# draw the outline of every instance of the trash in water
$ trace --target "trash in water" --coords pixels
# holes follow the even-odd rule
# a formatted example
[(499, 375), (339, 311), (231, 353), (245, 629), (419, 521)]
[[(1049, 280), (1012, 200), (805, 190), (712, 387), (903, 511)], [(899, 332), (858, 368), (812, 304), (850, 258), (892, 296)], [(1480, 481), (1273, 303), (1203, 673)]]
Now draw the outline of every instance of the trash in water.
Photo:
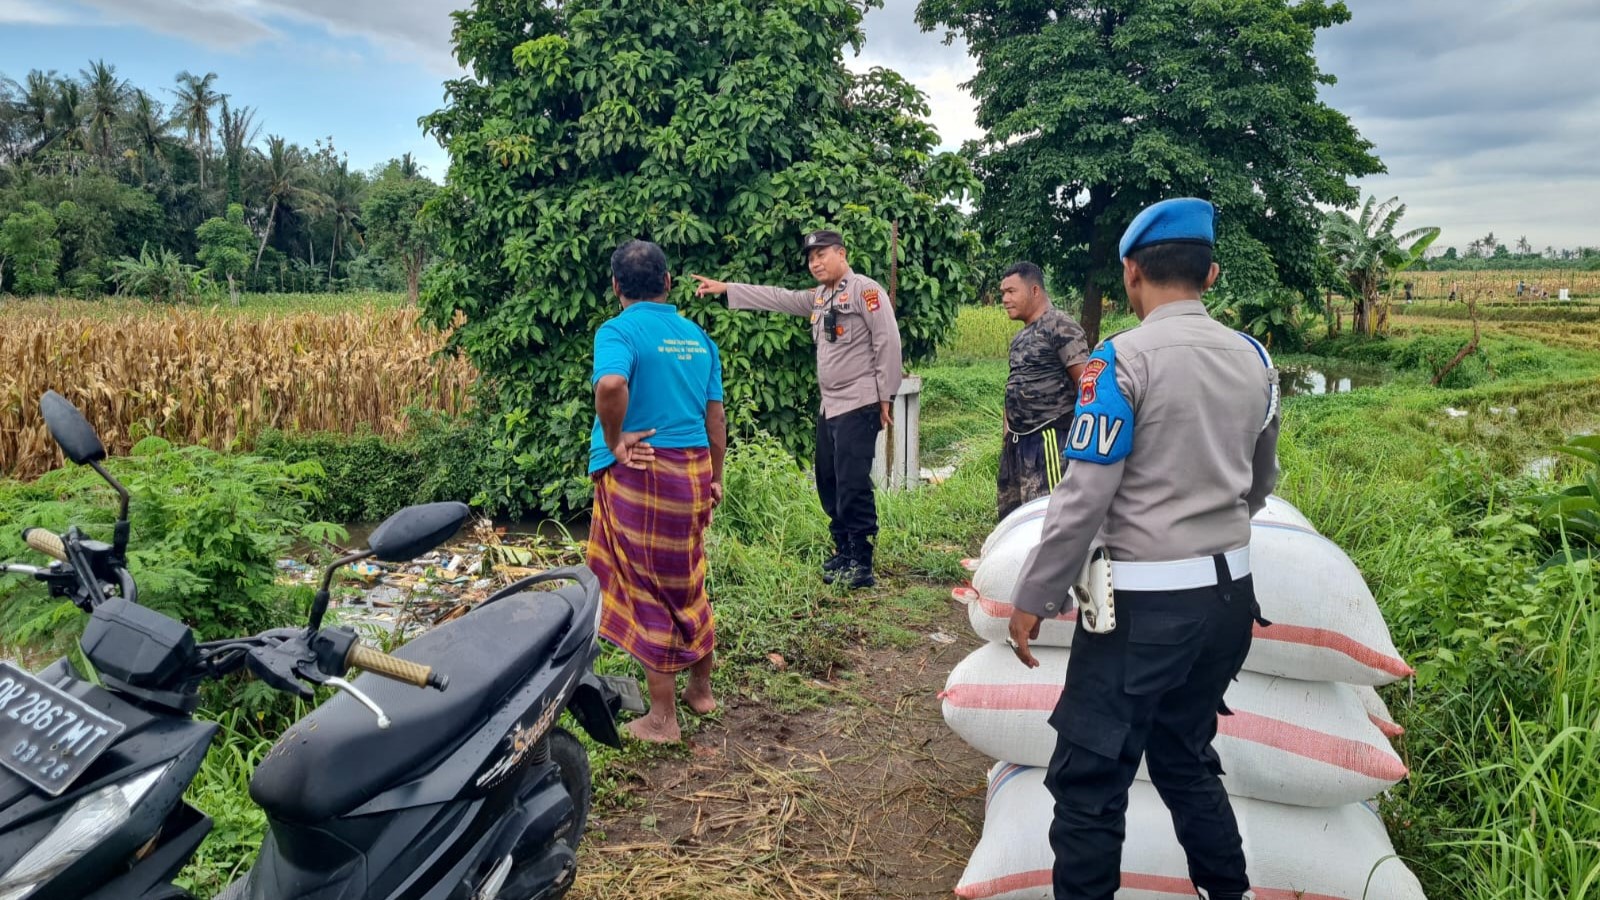
[(345, 568), (346, 574), (371, 585), (383, 574), (383, 569), (374, 563), (364, 561), (351, 564)]

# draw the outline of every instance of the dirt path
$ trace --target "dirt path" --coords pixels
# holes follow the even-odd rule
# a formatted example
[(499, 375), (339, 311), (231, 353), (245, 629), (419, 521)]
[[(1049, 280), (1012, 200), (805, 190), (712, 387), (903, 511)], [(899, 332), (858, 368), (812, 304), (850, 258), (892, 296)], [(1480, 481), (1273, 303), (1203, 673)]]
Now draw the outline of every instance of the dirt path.
[(657, 760), (638, 769), (626, 793), (642, 802), (626, 810), (600, 811), (590, 827), (599, 838), (585, 845), (575, 899), (592, 900), (734, 900), (738, 898), (949, 898), (981, 827), (986, 759), (959, 740), (943, 723), (937, 696), (951, 668), (978, 644), (962, 612), (950, 603), (929, 629), (957, 637), (953, 645), (926, 638), (910, 649), (854, 649), (850, 673), (833, 684), (841, 700), (827, 709), (787, 716), (773, 714), (760, 703), (734, 697), (720, 720), (696, 733), (684, 758)]

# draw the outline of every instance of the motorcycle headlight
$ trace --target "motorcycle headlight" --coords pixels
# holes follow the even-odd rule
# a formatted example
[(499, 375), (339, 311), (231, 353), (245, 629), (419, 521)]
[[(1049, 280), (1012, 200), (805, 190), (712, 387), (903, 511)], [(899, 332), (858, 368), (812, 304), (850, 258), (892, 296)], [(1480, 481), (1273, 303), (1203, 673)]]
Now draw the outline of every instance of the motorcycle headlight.
[(22, 900), (39, 885), (47, 881), (75, 862), (96, 845), (129, 821), (132, 810), (164, 776), (173, 765), (169, 764), (145, 771), (129, 779), (103, 788), (81, 799), (72, 806), (43, 840), (27, 853), (0, 878), (0, 900)]

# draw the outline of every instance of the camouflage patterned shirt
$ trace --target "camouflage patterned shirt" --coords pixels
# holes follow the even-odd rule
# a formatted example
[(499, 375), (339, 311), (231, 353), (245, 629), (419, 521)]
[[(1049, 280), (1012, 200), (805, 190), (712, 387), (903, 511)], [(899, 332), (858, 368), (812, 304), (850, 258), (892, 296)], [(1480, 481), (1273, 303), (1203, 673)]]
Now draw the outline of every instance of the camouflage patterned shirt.
[(1028, 434), (1071, 414), (1076, 400), (1077, 386), (1067, 371), (1070, 366), (1086, 364), (1089, 354), (1086, 334), (1074, 318), (1053, 306), (1034, 322), (1024, 327), (1011, 341), (1009, 356), (1010, 371), (1005, 391), (1005, 410), (1011, 433)]

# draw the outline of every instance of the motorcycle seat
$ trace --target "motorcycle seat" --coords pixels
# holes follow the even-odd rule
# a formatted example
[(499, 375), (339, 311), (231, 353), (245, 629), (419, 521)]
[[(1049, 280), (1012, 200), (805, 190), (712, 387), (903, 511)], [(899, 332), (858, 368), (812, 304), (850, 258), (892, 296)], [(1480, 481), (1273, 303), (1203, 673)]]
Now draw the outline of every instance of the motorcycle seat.
[(572, 624), (573, 606), (557, 591), (514, 594), (431, 630), (398, 649), (393, 656), (433, 667), (450, 678), (447, 690), (423, 689), (366, 673), (353, 680), (392, 720), (389, 730), (379, 730), (374, 714), (342, 691), (290, 727), (255, 770), (250, 786), (251, 797), (275, 819), (310, 824), (347, 814), (389, 788), (412, 778), (427, 761), (471, 735), (480, 723), (550, 655)]

